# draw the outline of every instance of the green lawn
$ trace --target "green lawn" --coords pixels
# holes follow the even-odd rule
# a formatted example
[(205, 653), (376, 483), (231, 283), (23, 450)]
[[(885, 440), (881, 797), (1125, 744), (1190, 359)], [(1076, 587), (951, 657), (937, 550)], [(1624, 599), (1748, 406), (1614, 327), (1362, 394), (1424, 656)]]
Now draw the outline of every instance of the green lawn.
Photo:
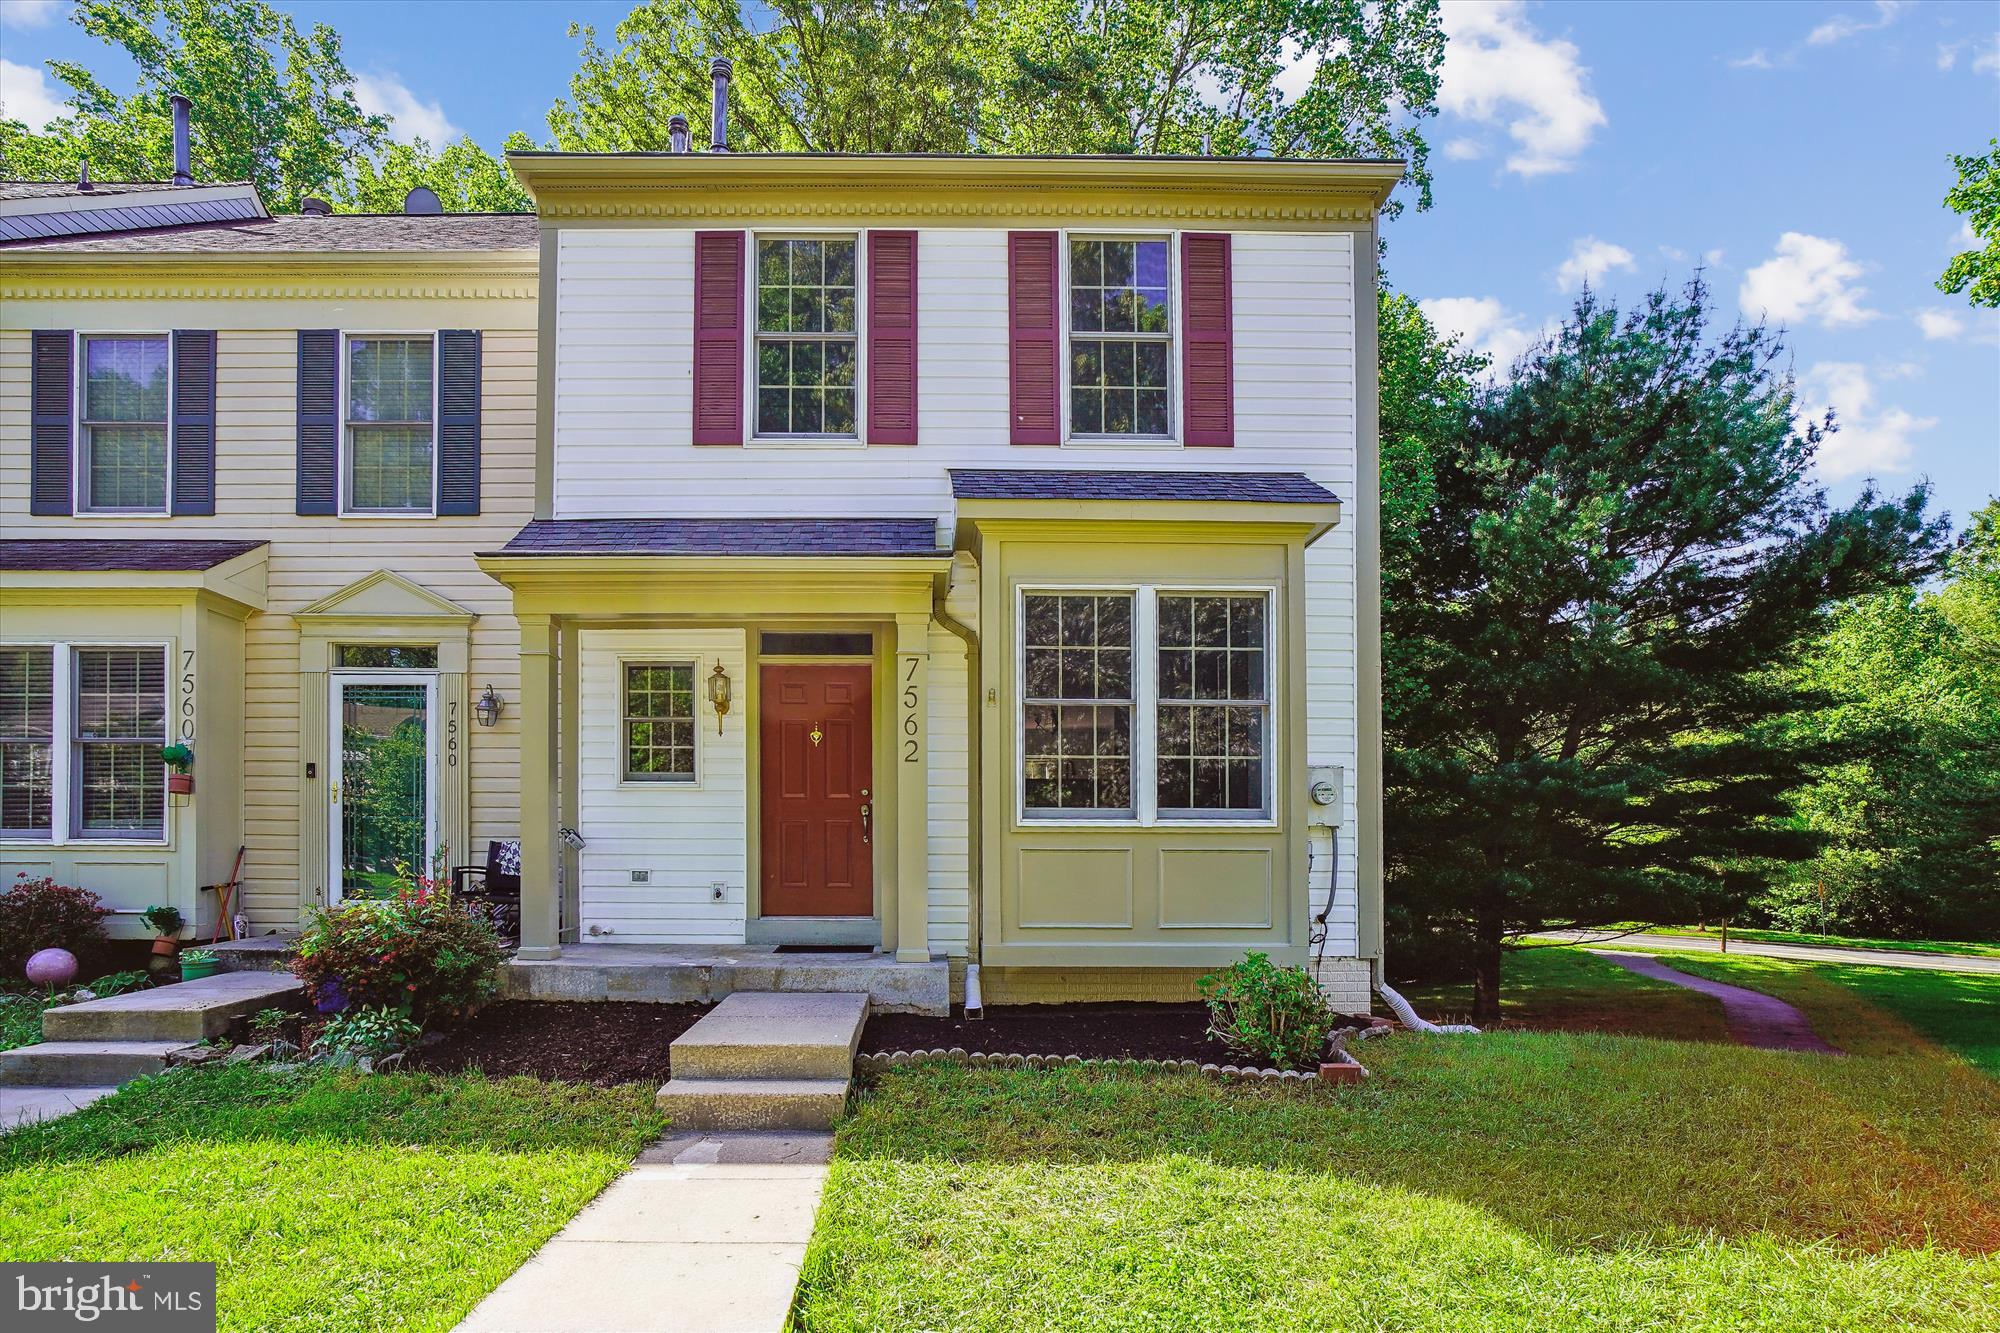
[[(881, 1328), (1032, 1329), (1779, 1330), (1990, 1329), (2000, 1318), (2000, 1087), (1836, 984), (1801, 1000), (1855, 1056), (1835, 1058), (1591, 1033), (1498, 1032), (1472, 1038), (1395, 1036), (1359, 1048), (1375, 1075), (1357, 1090), (1225, 1085), (1195, 1077), (918, 1066), (882, 1077), (844, 1128), (798, 1301), (808, 1333)], [(1595, 974), (1598, 959), (1537, 958), (1516, 976), (1566, 976), (1599, 993), (1658, 999)]]
[[(1534, 946), (1508, 952), (1502, 970), (1502, 1026), (1546, 1031), (1599, 1032), (1717, 1042), (1728, 1041), (1721, 1008), (1716, 1000), (1685, 988), (1639, 975), (1577, 948)], [(1473, 1003), (1469, 984), (1407, 988), (1404, 992), (1424, 1017), (1437, 1021), (1466, 1022)]]
[(243, 1066), (173, 1073), (134, 1084), (77, 1114), (0, 1136), (0, 1252), (10, 1260), (217, 1260), (219, 1314), (224, 1330), (447, 1330), (663, 1131), (648, 1088), (601, 1089), (515, 1080), (395, 1074), (372, 1076)]
[[(2000, 943), (1982, 942), (1921, 940), (1907, 941), (1868, 937), (1858, 937), (1730, 926), (1730, 939), (1786, 944), (1816, 945), (1856, 949), (1870, 949), (1982, 957), (2000, 957)], [(1715, 939), (1719, 938), (1719, 929), (1702, 930), (1687, 926), (1643, 926), (1645, 933)]]

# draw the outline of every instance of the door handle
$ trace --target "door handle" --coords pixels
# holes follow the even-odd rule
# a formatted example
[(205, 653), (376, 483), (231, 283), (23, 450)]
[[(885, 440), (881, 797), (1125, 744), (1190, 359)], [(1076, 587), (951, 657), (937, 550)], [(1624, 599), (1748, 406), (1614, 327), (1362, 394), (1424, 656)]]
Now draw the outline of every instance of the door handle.
[(871, 824), (872, 804), (864, 801), (860, 808), (860, 814), (862, 834), (862, 840), (864, 844), (869, 844), (871, 840)]
[(340, 800), (340, 785), (337, 781), (330, 785), (330, 798), (331, 802), (337, 804)]

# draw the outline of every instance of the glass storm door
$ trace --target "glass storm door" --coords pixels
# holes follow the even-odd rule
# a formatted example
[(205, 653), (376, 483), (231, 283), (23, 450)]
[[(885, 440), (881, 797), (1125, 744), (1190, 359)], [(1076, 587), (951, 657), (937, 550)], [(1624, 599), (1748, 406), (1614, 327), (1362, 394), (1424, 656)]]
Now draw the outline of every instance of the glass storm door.
[(330, 715), (331, 838), (333, 899), (389, 896), (406, 877), (428, 873), (434, 840), (435, 675), (377, 672), (333, 675)]

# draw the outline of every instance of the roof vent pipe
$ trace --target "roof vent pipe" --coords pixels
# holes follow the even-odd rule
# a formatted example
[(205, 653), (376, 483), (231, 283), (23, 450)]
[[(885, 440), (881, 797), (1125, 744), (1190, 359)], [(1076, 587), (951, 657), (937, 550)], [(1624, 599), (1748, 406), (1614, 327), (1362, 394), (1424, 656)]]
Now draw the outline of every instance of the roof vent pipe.
[(79, 178), (77, 187), (80, 192), (88, 192), (94, 188), (90, 177), (88, 164), (87, 160), (81, 160)]
[(710, 62), (713, 85), (711, 139), (711, 150), (717, 152), (729, 152), (727, 139), (728, 89), (733, 67), (731, 61), (722, 57), (716, 57)]
[(669, 119), (670, 148), (673, 153), (682, 154), (689, 152), (690, 142), (690, 133), (688, 121), (684, 115), (676, 114)]
[(183, 186), (191, 185), (195, 182), (191, 174), (190, 117), (191, 100), (183, 94), (175, 94), (170, 97), (172, 112), (173, 152), (173, 184)]
[(319, 197), (307, 196), (300, 201), (300, 214), (306, 216), (322, 217), (331, 216), (332, 210), (328, 201)]

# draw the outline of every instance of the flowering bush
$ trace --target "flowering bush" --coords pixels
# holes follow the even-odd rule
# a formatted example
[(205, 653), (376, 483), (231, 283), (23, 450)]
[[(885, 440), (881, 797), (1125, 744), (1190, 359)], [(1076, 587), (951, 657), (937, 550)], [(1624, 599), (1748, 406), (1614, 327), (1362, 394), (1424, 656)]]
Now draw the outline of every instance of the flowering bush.
[(28, 957), (43, 948), (61, 948), (80, 956), (106, 939), (101, 920), (110, 913), (97, 895), (79, 887), (63, 885), (50, 877), (30, 878), (23, 871), (12, 888), (0, 896), (0, 971), (10, 978), (18, 977)]
[(339, 1014), (352, 1008), (377, 1007), (393, 1010), (424, 1026), (465, 1016), (496, 993), (503, 948), (490, 925), (454, 896), (442, 879), (407, 878), (392, 897), (351, 901), (315, 914), (299, 942), (292, 971), (304, 982), (309, 1000), (320, 1013)]
[(1320, 1061), (1336, 1019), (1318, 983), (1304, 967), (1275, 965), (1264, 952), (1252, 952), (1235, 964), (1200, 978), (1196, 985), (1211, 1014), (1210, 1032), (1234, 1050), (1288, 1069), (1308, 1068)]

